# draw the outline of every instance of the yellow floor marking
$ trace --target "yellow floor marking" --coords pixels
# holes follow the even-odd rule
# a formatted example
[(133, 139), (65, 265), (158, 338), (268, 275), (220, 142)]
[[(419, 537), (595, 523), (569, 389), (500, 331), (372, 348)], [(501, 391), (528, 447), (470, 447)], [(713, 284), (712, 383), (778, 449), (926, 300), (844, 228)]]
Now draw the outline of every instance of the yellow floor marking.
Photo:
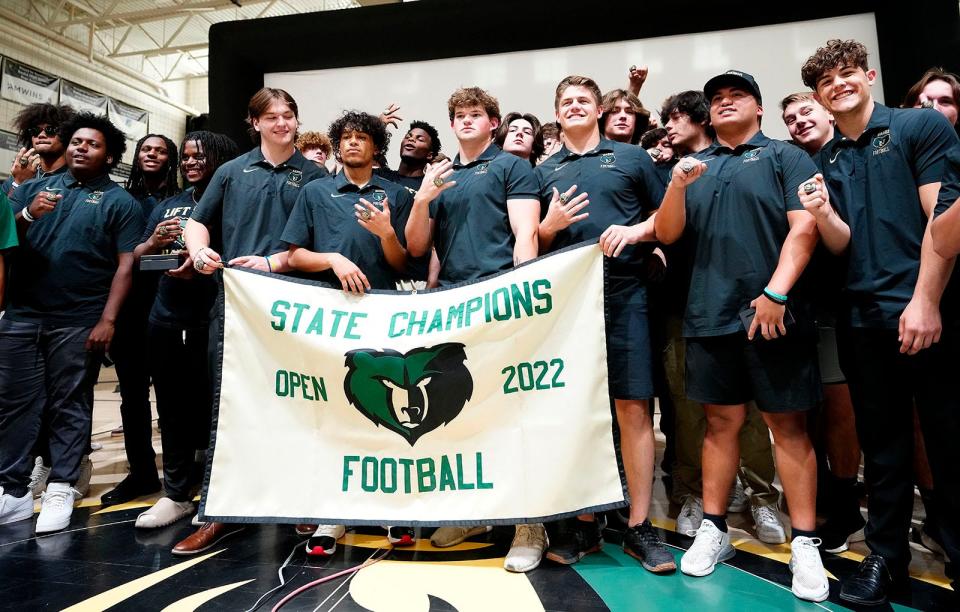
[(251, 579), (214, 588), (198, 593), (192, 595), (178, 601), (164, 608), (161, 612), (192, 612), (205, 603), (228, 591), (253, 581), (253, 579)]
[[(97, 515), (104, 514), (135, 508), (146, 508), (151, 507), (158, 501), (155, 499), (148, 501), (133, 501), (121, 504), (113, 505), (92, 513), (90, 515)], [(91, 502), (88, 506), (94, 506), (99, 505), (99, 502)], [(84, 507), (83, 503), (78, 507)]]
[[(466, 541), (455, 546), (444, 548), (438, 548), (431, 545), (429, 538), (418, 538), (413, 546), (396, 547), (398, 551), (444, 552), (473, 550), (493, 546), (489, 543)], [(362, 548), (388, 548), (392, 546), (388, 541), (386, 536), (348, 533), (339, 541), (343, 544)]]
[(414, 563), (382, 561), (359, 571), (350, 583), (350, 596), (361, 606), (374, 611), (405, 612), (426, 612), (430, 609), (429, 594), (442, 599), (461, 612), (486, 612), (490, 610), (531, 611), (543, 612), (544, 608), (529, 580), (524, 575), (504, 571), (502, 558), (482, 562)]
[(222, 552), (227, 549), (223, 549), (183, 562), (136, 579), (108, 590), (63, 610), (62, 612), (88, 612), (101, 611), (111, 607), (173, 576)]

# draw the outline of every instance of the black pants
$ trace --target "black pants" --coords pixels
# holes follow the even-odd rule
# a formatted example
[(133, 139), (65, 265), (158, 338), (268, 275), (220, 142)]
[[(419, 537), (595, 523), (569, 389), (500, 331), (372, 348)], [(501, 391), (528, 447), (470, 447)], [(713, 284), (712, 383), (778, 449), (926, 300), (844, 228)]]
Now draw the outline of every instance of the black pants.
[(121, 395), (120, 409), (125, 449), (131, 476), (138, 479), (149, 480), (156, 478), (155, 452), (152, 446), (152, 417), (149, 397), (150, 385), (150, 375), (148, 367), (147, 314), (140, 300), (131, 295), (131, 301), (125, 305), (117, 323), (114, 339), (111, 345), (111, 354), (114, 359)]
[(93, 389), (100, 366), (99, 355), (86, 351), (85, 344), (91, 327), (49, 327), (2, 318), (0, 322), (0, 484), (8, 494), (20, 497), (27, 493), (31, 469), (31, 453), (44, 422), (52, 470), (48, 482), (75, 483), (78, 477), (82, 456), (88, 452), (91, 430)]
[(856, 419), (856, 427), (864, 455), (868, 503), (868, 521), (865, 531), (866, 541), (871, 551), (886, 558), (892, 570), (904, 573), (910, 561), (908, 537), (913, 507), (913, 435), (912, 406), (916, 404), (937, 494), (938, 508), (942, 516), (951, 519), (943, 522), (942, 533), (945, 552), (952, 562), (960, 561), (960, 523), (954, 519), (960, 515), (960, 474), (956, 471), (960, 461), (960, 379), (957, 374), (960, 363), (960, 329), (944, 329), (940, 342), (914, 356), (900, 354), (897, 330), (844, 329), (839, 337), (841, 366), (848, 378)]
[(195, 453), (206, 449), (210, 439), (211, 404), (212, 400), (207, 361), (208, 329), (186, 331), (151, 325), (149, 329), (150, 357), (150, 371), (153, 377), (158, 412), (162, 422), (161, 437), (166, 495), (175, 501), (189, 501), (193, 488), (201, 481), (203, 465), (195, 462)]

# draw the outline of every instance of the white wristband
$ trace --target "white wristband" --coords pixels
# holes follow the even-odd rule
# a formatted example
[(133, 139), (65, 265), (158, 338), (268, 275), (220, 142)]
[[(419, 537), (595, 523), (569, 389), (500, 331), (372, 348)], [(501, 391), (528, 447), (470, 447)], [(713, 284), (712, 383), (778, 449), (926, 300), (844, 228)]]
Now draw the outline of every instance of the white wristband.
[(29, 213), (29, 206), (25, 206), (21, 211), (21, 215), (23, 219), (29, 223), (33, 223), (36, 219)]

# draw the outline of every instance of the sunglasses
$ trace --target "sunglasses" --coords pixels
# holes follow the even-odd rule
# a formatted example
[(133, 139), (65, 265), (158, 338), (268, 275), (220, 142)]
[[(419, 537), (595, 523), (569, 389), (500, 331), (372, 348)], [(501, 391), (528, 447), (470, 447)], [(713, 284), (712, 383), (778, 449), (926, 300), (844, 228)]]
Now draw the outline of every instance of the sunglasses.
[(34, 126), (27, 129), (28, 135), (32, 137), (38, 137), (41, 133), (45, 133), (49, 137), (53, 137), (58, 135), (59, 127), (58, 125), (49, 125), (47, 126)]

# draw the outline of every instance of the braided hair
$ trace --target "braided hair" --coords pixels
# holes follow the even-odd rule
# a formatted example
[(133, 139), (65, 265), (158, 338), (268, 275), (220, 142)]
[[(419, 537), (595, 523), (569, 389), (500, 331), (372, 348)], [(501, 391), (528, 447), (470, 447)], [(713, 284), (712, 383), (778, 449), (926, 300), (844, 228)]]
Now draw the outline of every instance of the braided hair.
[[(158, 202), (177, 194), (181, 191), (177, 179), (179, 165), (178, 148), (172, 140), (162, 134), (148, 134), (137, 141), (134, 151), (134, 157), (130, 175), (126, 183), (126, 190), (138, 199), (151, 195), (156, 195)], [(165, 174), (161, 185), (162, 189), (160, 193), (150, 195), (145, 179), (145, 175), (139, 162), (139, 153), (145, 141), (151, 138), (159, 138), (163, 140), (168, 152), (168, 158), (161, 172)]]
[[(223, 164), (237, 157), (240, 152), (236, 143), (229, 136), (204, 130), (188, 132), (183, 138), (178, 154), (183, 157), (184, 148), (187, 142), (197, 142), (199, 152), (206, 157), (206, 164), (210, 171), (210, 177)], [(180, 171), (186, 185), (186, 179), (181, 166)]]

